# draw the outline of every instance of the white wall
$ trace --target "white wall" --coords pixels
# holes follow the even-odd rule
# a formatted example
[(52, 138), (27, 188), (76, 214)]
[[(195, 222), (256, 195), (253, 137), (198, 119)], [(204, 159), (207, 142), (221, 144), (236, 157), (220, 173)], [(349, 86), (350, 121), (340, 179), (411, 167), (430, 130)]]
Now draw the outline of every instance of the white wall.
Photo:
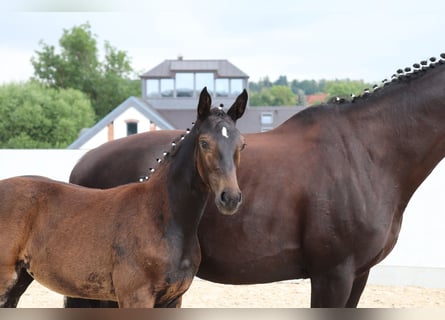
[[(127, 136), (127, 120), (137, 120), (138, 126), (138, 133), (145, 132), (149, 131), (153, 129), (151, 125), (150, 119), (147, 118), (134, 107), (131, 107), (126, 110), (120, 115), (114, 119), (113, 124), (113, 132), (114, 139), (122, 138)], [(102, 144), (108, 141), (108, 127), (104, 127), (103, 129), (96, 133), (96, 135), (89, 140), (80, 147), (82, 149), (91, 149), (97, 147)], [(159, 127), (154, 126), (154, 129), (159, 130)]]
[(12, 149), (0, 149), (0, 179), (22, 175), (40, 175), (48, 177), (52, 179), (68, 182), (71, 170), (83, 154), (84, 154), (89, 150), (46, 149), (30, 150)]
[[(376, 284), (409, 285), (445, 288), (445, 251), (443, 247), (445, 240), (445, 163), (443, 160), (436, 168), (413, 196), (405, 212), (401, 231), (397, 245), (388, 257), (371, 271), (369, 282)], [(78, 160), (87, 150), (14, 150), (0, 149), (0, 179), (13, 176), (33, 174), (46, 176), (56, 180), (67, 181), (72, 168)]]
[(148, 119), (135, 108), (129, 108), (114, 120), (114, 133), (115, 139), (125, 137), (127, 134), (127, 120), (133, 120), (138, 119), (138, 133), (143, 132), (150, 131), (150, 120)]

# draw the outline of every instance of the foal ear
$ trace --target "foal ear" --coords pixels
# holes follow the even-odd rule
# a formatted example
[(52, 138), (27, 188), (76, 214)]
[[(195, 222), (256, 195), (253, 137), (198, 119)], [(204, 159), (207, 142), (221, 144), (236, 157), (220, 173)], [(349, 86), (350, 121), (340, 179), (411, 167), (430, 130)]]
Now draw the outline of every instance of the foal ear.
[(211, 97), (207, 91), (207, 87), (206, 88), (205, 86), (201, 92), (198, 104), (197, 114), (198, 112), (198, 119), (202, 119), (206, 117), (210, 113), (211, 105), (212, 102)]
[(230, 116), (234, 122), (241, 117), (244, 113), (247, 105), (248, 95), (246, 89), (243, 90), (243, 91), (237, 98), (227, 113)]

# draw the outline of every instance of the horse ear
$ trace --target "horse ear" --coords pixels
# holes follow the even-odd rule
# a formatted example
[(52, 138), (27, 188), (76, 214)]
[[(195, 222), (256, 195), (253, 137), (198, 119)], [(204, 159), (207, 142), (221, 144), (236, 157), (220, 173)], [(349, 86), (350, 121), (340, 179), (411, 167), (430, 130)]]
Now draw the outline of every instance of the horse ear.
[(200, 98), (199, 99), (197, 112), (198, 114), (198, 119), (202, 119), (206, 117), (210, 112), (211, 104), (212, 102), (211, 97), (207, 91), (207, 87), (204, 87), (200, 94)]
[(242, 93), (238, 96), (234, 103), (228, 111), (227, 114), (231, 117), (234, 122), (241, 117), (244, 113), (247, 105), (248, 95), (246, 89), (244, 89)]

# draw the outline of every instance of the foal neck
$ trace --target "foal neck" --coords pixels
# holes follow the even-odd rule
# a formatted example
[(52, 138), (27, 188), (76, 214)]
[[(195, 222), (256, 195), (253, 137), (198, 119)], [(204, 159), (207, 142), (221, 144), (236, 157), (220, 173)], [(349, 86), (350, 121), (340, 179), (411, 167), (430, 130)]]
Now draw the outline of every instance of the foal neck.
[(179, 141), (173, 149), (163, 161), (149, 181), (156, 176), (162, 177), (162, 183), (165, 187), (165, 194), (168, 205), (168, 213), (172, 223), (179, 225), (186, 234), (196, 235), (199, 222), (208, 198), (209, 190), (202, 180), (196, 168), (196, 155), (197, 133), (195, 128), (191, 132), (181, 137)]

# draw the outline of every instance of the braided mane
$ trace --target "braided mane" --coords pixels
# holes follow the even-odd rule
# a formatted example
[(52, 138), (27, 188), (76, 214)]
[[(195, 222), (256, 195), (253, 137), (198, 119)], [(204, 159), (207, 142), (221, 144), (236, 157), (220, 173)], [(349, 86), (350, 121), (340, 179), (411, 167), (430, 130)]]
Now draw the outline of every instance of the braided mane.
[[(169, 151), (164, 151), (161, 157), (156, 159), (157, 166), (163, 162), (174, 156), (179, 149), (182, 142), (185, 138), (193, 129), (195, 125), (195, 122), (192, 122), (192, 129), (187, 128), (185, 132), (171, 142), (171, 147)], [(215, 107), (211, 109), (211, 113), (218, 117), (222, 118), (227, 114), (223, 111), (223, 107), (222, 103), (219, 107)], [(139, 177), (137, 181), (142, 182), (148, 181), (150, 177), (158, 168), (148, 168), (148, 175)]]
[(329, 103), (340, 104), (351, 102), (354, 103), (359, 99), (368, 98), (371, 94), (389, 86), (394, 83), (398, 83), (419, 77), (419, 76), (424, 74), (430, 69), (432, 69), (439, 65), (445, 64), (445, 53), (441, 53), (439, 58), (432, 57), (428, 60), (423, 60), (419, 63), (414, 63), (412, 67), (406, 67), (402, 69), (398, 69), (391, 77), (391, 80), (386, 79), (382, 80), (380, 85), (376, 84), (371, 88), (366, 88), (361, 95), (356, 96), (352, 93), (350, 100), (342, 97), (335, 97), (330, 99)]

